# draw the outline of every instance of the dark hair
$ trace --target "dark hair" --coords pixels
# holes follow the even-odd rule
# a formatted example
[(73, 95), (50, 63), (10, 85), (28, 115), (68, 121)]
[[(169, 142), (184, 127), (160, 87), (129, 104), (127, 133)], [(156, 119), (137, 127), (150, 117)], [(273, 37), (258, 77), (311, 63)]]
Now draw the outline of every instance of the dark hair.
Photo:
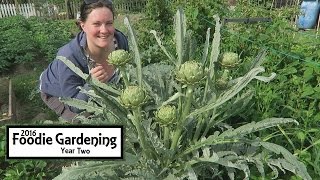
[(82, 28), (80, 26), (80, 22), (78, 21), (86, 21), (86, 20), (88, 16), (94, 9), (99, 8), (105, 7), (109, 9), (112, 13), (114, 19), (115, 15), (113, 5), (111, 0), (84, 0), (80, 7), (80, 11), (79, 18), (76, 23), (81, 31)]

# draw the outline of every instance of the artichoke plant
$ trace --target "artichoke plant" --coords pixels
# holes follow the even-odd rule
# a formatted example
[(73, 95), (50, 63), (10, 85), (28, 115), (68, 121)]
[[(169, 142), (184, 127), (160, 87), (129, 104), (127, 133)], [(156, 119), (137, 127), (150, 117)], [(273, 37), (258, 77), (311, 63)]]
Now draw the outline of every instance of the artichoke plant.
[(188, 61), (183, 64), (182, 64), (180, 68), (176, 73), (176, 79), (184, 84), (188, 84), (191, 85), (200, 83), (200, 82), (204, 77), (205, 76), (204, 71), (201, 64), (195, 61)]
[(145, 103), (147, 99), (147, 95), (145, 91), (141, 88), (138, 86), (129, 86), (124, 90), (123, 90), (120, 96), (120, 100), (121, 104), (127, 108), (135, 108), (139, 107)]
[(225, 52), (222, 57), (221, 61), (221, 65), (226, 68), (232, 68), (238, 65), (239, 63), (239, 57), (237, 53), (231, 52)]
[(108, 57), (109, 63), (119, 68), (120, 72), (121, 75), (124, 81), (126, 87), (128, 87), (130, 85), (129, 82), (126, 72), (125, 66), (132, 58), (130, 53), (122, 49), (118, 49), (110, 53)]
[(230, 72), (228, 69), (224, 69), (222, 76), (218, 79), (217, 78), (216, 84), (217, 88), (221, 89), (225, 89), (228, 88), (228, 84), (230, 77), (229, 78)]
[(176, 110), (175, 106), (165, 105), (163, 107), (162, 105), (156, 113), (156, 117), (160, 124), (163, 125), (168, 125), (174, 123), (176, 120)]
[(117, 66), (117, 67), (126, 65), (132, 58), (129, 52), (126, 51), (122, 49), (117, 49), (119, 50), (116, 50), (110, 53), (108, 57), (109, 63), (115, 66)]
[[(187, 52), (191, 52), (190, 37), (186, 35), (186, 24), (183, 12), (180, 8), (175, 17), (175, 22), (177, 53), (178, 58), (173, 56), (162, 44), (160, 38), (154, 33), (159, 45), (170, 60), (167, 64), (148, 65), (142, 68), (138, 46), (128, 19), (127, 23), (135, 55), (135, 69), (121, 63), (117, 63), (133, 71), (125, 81), (125, 86), (119, 85), (93, 84), (96, 94), (88, 93), (97, 105), (92, 103), (81, 104), (78, 100), (78, 108), (83, 108), (94, 112), (96, 116), (85, 122), (91, 123), (122, 124), (126, 130), (124, 136), (125, 147), (123, 151), (125, 157), (123, 161), (86, 162), (81, 165), (67, 168), (56, 179), (112, 179), (116, 177), (120, 179), (213, 179), (224, 179), (228, 176), (232, 179), (239, 175), (238, 179), (249, 179), (251, 175), (250, 167), (256, 165), (255, 173), (260, 173), (263, 178), (267, 175), (266, 179), (277, 178), (279, 169), (283, 171), (287, 170), (292, 172), (304, 179), (310, 180), (311, 178), (303, 164), (293, 155), (282, 146), (272, 143), (255, 136), (258, 131), (284, 124), (297, 122), (290, 118), (270, 118), (257, 122), (251, 121), (246, 124), (242, 122), (234, 127), (228, 124), (226, 120), (240, 115), (246, 108), (254, 93), (247, 86), (253, 79), (262, 80), (268, 83), (272, 78), (257, 75), (265, 71), (261, 64), (263, 60), (262, 56), (257, 56), (256, 65), (239, 77), (234, 84), (230, 84), (230, 88), (220, 90), (216, 88), (219, 81), (217, 74), (221, 74), (215, 66), (219, 56), (221, 22), (217, 16), (210, 58), (204, 53), (204, 57), (201, 62), (190, 61), (190, 56), (183, 56)], [(234, 67), (240, 63), (237, 53), (225, 53), (220, 63), (225, 67)], [(225, 68), (221, 78), (222, 84), (226, 84), (229, 78), (229, 71)], [(209, 52), (209, 37), (210, 31), (208, 30), (204, 52)], [(205, 79), (203, 86), (195, 86)], [(117, 91), (112, 89), (121, 87), (126, 89)], [(119, 61), (110, 57), (112, 62)], [(275, 177), (267, 176), (274, 173)], [(133, 87), (130, 83), (139, 85)], [(208, 73), (203, 70), (208, 68)], [(144, 103), (150, 99), (149, 103)]]

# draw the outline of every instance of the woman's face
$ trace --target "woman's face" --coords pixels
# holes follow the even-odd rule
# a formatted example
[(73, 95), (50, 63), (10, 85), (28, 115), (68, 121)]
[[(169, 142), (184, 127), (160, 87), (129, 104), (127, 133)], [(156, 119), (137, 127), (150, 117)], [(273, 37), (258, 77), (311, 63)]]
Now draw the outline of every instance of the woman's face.
[(88, 16), (85, 22), (81, 22), (81, 26), (84, 32), (86, 33), (87, 37), (87, 43), (90, 44), (95, 47), (100, 48), (105, 48), (103, 49), (109, 48), (110, 44), (112, 46), (115, 29), (113, 23), (114, 22), (113, 17), (111, 10), (105, 7), (100, 7), (102, 8), (97, 8), (92, 10), (92, 11)]

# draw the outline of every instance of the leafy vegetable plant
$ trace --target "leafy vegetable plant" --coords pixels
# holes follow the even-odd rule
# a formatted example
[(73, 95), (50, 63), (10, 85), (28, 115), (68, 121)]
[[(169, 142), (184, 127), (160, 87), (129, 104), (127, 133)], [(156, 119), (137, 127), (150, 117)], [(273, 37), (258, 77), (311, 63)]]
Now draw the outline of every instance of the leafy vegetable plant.
[(175, 34), (176, 54), (171, 54), (162, 44), (160, 39), (155, 31), (151, 31), (161, 48), (168, 58), (157, 64), (150, 64), (142, 68), (140, 54), (135, 36), (128, 19), (125, 19), (132, 44), (133, 56), (117, 52), (110, 56), (112, 62), (119, 64), (120, 74), (124, 80), (124, 84), (103, 84), (84, 73), (64, 57), (57, 57), (92, 85), (92, 90), (87, 91), (81, 90), (90, 96), (89, 102), (72, 99), (66, 99), (62, 101), (92, 113), (91, 117), (78, 117), (82, 123), (97, 124), (117, 124), (124, 125), (126, 129), (125, 133), (124, 161), (81, 161), (70, 167), (65, 167), (60, 175), (55, 179), (86, 179), (90, 178), (119, 179), (139, 178), (144, 179), (199, 179), (227, 178), (234, 179), (237, 172), (242, 170), (243, 175), (237, 176), (248, 180), (252, 170), (251, 165), (255, 166), (262, 177), (270, 176), (269, 171), (274, 178), (278, 177), (279, 171), (290, 171), (304, 179), (311, 179), (304, 165), (293, 155), (282, 146), (265, 141), (255, 136), (255, 132), (282, 124), (291, 123), (298, 123), (292, 118), (268, 118), (258, 122), (253, 121), (238, 127), (233, 127), (224, 121), (244, 111), (253, 95), (253, 91), (246, 86), (254, 79), (266, 82), (271, 81), (275, 76), (274, 72), (268, 77), (258, 75), (266, 70), (261, 66), (264, 55), (264, 51), (256, 58), (251, 67), (243, 76), (236, 78), (229, 77), (229, 73), (234, 67), (242, 65), (238, 55), (229, 53), (229, 61), (221, 63), (220, 50), (220, 31), (221, 25), (218, 16), (214, 17), (216, 21), (214, 36), (210, 44), (210, 29), (208, 29), (202, 58), (193, 58), (194, 49), (190, 48), (191, 37), (186, 28), (186, 17), (180, 8), (175, 15)]

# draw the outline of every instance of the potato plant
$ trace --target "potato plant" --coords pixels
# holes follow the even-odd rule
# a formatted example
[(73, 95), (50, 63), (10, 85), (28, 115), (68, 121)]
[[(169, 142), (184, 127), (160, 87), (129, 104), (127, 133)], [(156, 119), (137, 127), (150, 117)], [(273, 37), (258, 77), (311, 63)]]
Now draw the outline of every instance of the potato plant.
[(212, 42), (210, 42), (211, 29), (207, 30), (203, 52), (203, 56), (196, 58), (193, 54), (195, 50), (192, 45), (191, 35), (186, 26), (186, 17), (180, 8), (176, 13), (174, 26), (175, 34), (176, 53), (172, 54), (162, 44), (156, 31), (150, 31), (156, 39), (167, 58), (156, 64), (150, 64), (143, 67), (136, 39), (128, 18), (124, 19), (129, 32), (132, 52), (128, 54), (116, 51), (110, 55), (109, 59), (120, 71), (124, 83), (114, 84), (107, 84), (101, 83), (84, 73), (64, 57), (57, 57), (84, 79), (91, 84), (92, 90), (86, 91), (82, 89), (90, 98), (89, 102), (66, 98), (62, 101), (93, 114), (89, 117), (80, 116), (76, 117), (84, 124), (114, 124), (126, 126), (125, 136), (124, 159), (120, 161), (81, 161), (70, 167), (65, 167), (62, 173), (54, 179), (86, 179), (90, 178), (115, 179), (128, 179), (132, 178), (147, 179), (211, 179), (216, 178), (227, 179), (249, 179), (254, 165), (261, 176), (277, 178), (280, 170), (284, 172), (289, 171), (304, 179), (311, 179), (303, 163), (299, 162), (296, 157), (283, 147), (273, 143), (265, 141), (255, 136), (255, 132), (282, 124), (297, 122), (290, 118), (268, 118), (258, 122), (251, 121), (238, 127), (233, 127), (225, 122), (226, 120), (243, 112), (246, 108), (254, 94), (247, 85), (254, 80), (269, 82), (275, 77), (275, 72), (268, 76), (258, 75), (265, 71), (262, 64), (265, 53), (261, 52), (253, 62), (250, 69), (241, 76), (236, 78), (230, 76), (230, 71), (241, 64), (240, 57), (230, 52), (226, 52), (224, 56), (220, 56), (220, 22), (219, 17), (215, 16), (216, 23)]

